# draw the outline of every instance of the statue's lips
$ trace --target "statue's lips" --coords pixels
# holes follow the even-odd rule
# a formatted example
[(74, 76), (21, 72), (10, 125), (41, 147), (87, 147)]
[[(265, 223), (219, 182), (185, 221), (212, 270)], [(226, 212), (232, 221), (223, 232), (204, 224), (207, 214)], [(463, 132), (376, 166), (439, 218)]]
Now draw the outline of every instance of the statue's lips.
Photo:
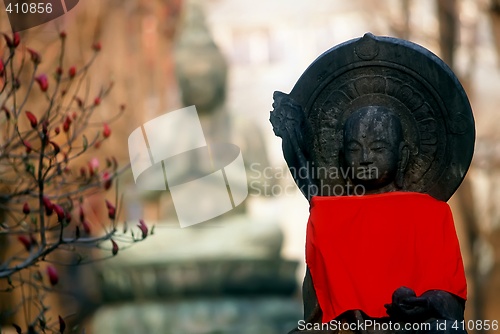
[(374, 180), (378, 179), (378, 172), (376, 168), (372, 167), (359, 167), (352, 173), (354, 173), (353, 177), (358, 180)]
[(376, 179), (378, 178), (374, 175), (365, 175), (367, 176), (362, 176), (357, 178), (357, 179), (368, 180)]

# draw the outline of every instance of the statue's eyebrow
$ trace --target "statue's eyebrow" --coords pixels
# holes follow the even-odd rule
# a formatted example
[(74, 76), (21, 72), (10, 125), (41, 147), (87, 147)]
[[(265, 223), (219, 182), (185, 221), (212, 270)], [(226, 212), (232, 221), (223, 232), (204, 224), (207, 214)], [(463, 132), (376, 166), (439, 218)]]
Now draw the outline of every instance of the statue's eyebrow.
[(391, 142), (383, 139), (376, 139), (369, 143), (372, 145), (378, 144), (387, 145), (392, 145)]
[(346, 145), (357, 144), (355, 145), (362, 146), (362, 144), (358, 141), (355, 139), (351, 139), (347, 141)]

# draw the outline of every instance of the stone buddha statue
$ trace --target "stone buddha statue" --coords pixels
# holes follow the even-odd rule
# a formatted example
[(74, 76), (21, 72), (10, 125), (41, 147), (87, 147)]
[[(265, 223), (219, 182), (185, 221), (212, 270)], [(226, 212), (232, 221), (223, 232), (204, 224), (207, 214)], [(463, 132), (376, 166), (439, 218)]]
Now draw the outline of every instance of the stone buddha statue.
[(283, 153), (290, 168), (307, 168), (307, 175), (294, 175), (295, 181), (310, 203), (310, 216), (307, 227), (306, 248), (307, 270), (303, 285), (304, 319), (292, 333), (380, 332), (417, 333), (464, 333), (464, 310), (467, 291), (463, 262), (451, 212), (446, 201), (460, 184), (470, 163), (474, 141), (474, 124), (469, 103), (463, 89), (447, 66), (429, 51), (406, 41), (368, 35), (333, 48), (318, 58), (301, 77), (290, 94), (275, 92), (271, 120), (276, 135), (283, 139)]
[[(259, 175), (263, 178), (264, 172), (255, 173), (255, 170), (262, 171), (269, 167), (267, 151), (261, 130), (251, 118), (231, 113), (226, 104), (226, 97), (228, 89), (228, 65), (225, 57), (213, 39), (208, 27), (201, 2), (197, 1), (189, 1), (187, 4), (186, 15), (175, 46), (175, 70), (182, 107), (195, 105), (208, 144), (228, 142), (237, 145), (241, 150), (247, 171), (253, 170), (252, 176)], [(254, 180), (248, 190), (257, 192), (262, 180)], [(245, 203), (232, 210), (232, 214), (245, 212), (246, 208)]]
[[(209, 31), (201, 4), (197, 1), (190, 1), (186, 3), (183, 21), (174, 47), (175, 70), (182, 107), (195, 106), (207, 144), (228, 143), (235, 144), (240, 148), (246, 169), (264, 169), (269, 165), (265, 146), (258, 126), (251, 120), (231, 114), (226, 106), (227, 79), (228, 67), (226, 59), (214, 41)], [(231, 210), (198, 225), (194, 225), (187, 229), (178, 230), (178, 223), (172, 197), (168, 191), (161, 193), (161, 226), (169, 226), (168, 229), (157, 228), (157, 233), (160, 237), (150, 241), (148, 246), (149, 256), (178, 259), (250, 258), (255, 256), (264, 258), (271, 257), (279, 258), (283, 239), (283, 235), (276, 219), (271, 217), (265, 221), (256, 221), (247, 213), (247, 203), (252, 200), (250, 196), (243, 202)], [(192, 179), (192, 175), (208, 175), (204, 168), (208, 165), (199, 160), (200, 156), (194, 154), (182, 156), (182, 163), (168, 165), (168, 173), (175, 179)], [(162, 134), (166, 137), (176, 137), (175, 141), (167, 140), (164, 142), (175, 142), (182, 146), (181, 140), (190, 140), (190, 136), (181, 136), (175, 132)], [(254, 186), (249, 187), (250, 195), (258, 182), (248, 179)], [(146, 254), (146, 250), (142, 249), (138, 254)], [(189, 244), (197, 244), (197, 247), (188, 247)], [(243, 182), (239, 178), (231, 182)], [(164, 255), (157, 250), (165, 250)]]
[[(242, 333), (247, 330), (262, 333), (284, 333), (300, 312), (300, 305), (292, 298), (297, 286), (295, 276), (297, 262), (284, 259), (281, 255), (283, 233), (275, 217), (256, 218), (247, 209), (247, 200), (228, 212), (201, 223), (181, 229), (169, 192), (162, 191), (162, 216), (155, 229), (154, 236), (148, 237), (147, 242), (138, 244), (101, 270), (99, 285), (105, 302), (133, 301), (123, 307), (108, 306), (97, 313), (93, 328), (105, 328), (118, 333)], [(252, 168), (265, 168), (267, 161), (266, 151), (257, 126), (251, 121), (234, 117), (225, 106), (227, 63), (208, 31), (201, 8), (196, 3), (188, 2), (185, 8), (185, 21), (180, 31), (175, 50), (177, 80), (183, 106), (195, 105), (207, 145), (218, 143), (231, 143), (240, 147), (246, 168), (250, 168), (250, 163), (258, 164)], [(190, 154), (175, 170), (164, 168), (177, 177), (182, 178), (204, 166)], [(179, 140), (189, 140), (190, 136), (180, 136), (178, 132), (165, 131), (164, 136), (175, 136)], [(203, 210), (199, 206), (193, 205), (193, 210)], [(277, 311), (268, 312), (270, 308)]]

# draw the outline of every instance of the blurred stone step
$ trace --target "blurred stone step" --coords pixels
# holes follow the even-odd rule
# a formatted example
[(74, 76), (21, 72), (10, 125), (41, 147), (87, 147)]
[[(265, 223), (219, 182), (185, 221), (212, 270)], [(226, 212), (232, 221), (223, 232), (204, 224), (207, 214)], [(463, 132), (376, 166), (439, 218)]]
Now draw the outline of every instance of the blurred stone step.
[(296, 273), (298, 262), (279, 259), (262, 260), (238, 259), (236, 260), (174, 261), (157, 264), (114, 266), (107, 266), (102, 268), (97, 272), (98, 278), (98, 287), (104, 303), (121, 301), (145, 299), (152, 300), (163, 298), (171, 299), (198, 296), (237, 296), (254, 295), (290, 296), (297, 290)]
[(157, 334), (283, 334), (297, 326), (298, 321), (302, 316), (302, 307), (299, 301), (291, 298), (277, 297), (249, 298), (227, 298), (182, 300), (177, 302), (150, 302), (104, 306), (97, 310), (93, 319), (91, 331), (95, 334), (137, 334), (142, 333)]

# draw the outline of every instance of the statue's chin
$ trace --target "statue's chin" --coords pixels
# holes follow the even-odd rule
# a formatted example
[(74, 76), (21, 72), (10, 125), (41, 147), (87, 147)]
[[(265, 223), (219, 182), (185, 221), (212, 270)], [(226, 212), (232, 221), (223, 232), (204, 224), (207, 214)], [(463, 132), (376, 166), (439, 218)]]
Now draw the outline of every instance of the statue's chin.
[(375, 178), (359, 178), (353, 181), (353, 183), (357, 186), (362, 186), (368, 194), (369, 193), (379, 193), (391, 191), (396, 190), (397, 188), (394, 183), (395, 182), (390, 181), (386, 181)]
[(202, 112), (209, 112), (213, 110), (218, 105), (218, 101), (216, 99), (212, 98), (193, 98), (188, 100), (188, 99), (184, 100), (184, 105), (188, 106), (190, 105), (194, 105), (198, 108), (198, 112), (204, 113)]
[(388, 183), (380, 182), (381, 181), (374, 177), (366, 177), (364, 178), (359, 178), (355, 180), (354, 179), (354, 184), (363, 186), (369, 188), (373, 188), (382, 187)]

